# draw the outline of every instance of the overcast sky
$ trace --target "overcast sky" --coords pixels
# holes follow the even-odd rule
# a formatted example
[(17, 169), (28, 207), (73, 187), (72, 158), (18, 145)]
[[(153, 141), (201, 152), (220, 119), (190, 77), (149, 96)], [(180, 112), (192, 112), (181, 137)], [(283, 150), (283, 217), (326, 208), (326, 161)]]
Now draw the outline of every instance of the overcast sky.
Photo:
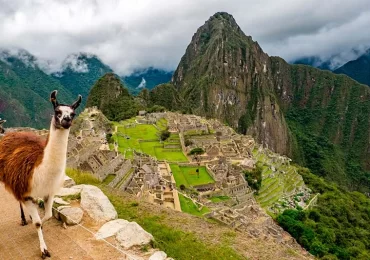
[(245, 34), (252, 36), (269, 55), (280, 56), (290, 61), (303, 56), (317, 55), (325, 59), (333, 55), (340, 54), (335, 61), (340, 63), (355, 58), (354, 49), (360, 52), (370, 47), (370, 0), (349, 0), (345, 1), (333, 0), (207, 0), (130, 0), (0, 0), (0, 48), (23, 48), (35, 55), (43, 64), (47, 60), (53, 71), (57, 70), (68, 54), (80, 52), (94, 53), (121, 75), (126, 75), (136, 69), (146, 68), (150, 66), (171, 70), (175, 69), (194, 33), (210, 16), (219, 11), (225, 11), (233, 15)]

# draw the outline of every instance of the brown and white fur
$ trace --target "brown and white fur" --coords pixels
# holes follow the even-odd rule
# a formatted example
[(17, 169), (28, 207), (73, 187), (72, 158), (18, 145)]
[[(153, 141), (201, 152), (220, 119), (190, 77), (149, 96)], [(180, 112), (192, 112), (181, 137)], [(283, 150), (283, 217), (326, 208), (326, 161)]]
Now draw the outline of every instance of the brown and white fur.
[[(0, 140), (0, 181), (5, 184), (5, 188), (11, 192), (20, 203), (22, 226), (27, 224), (24, 214), (23, 207), (27, 211), (36, 227), (40, 243), (41, 254), (42, 258), (51, 257), (43, 238), (42, 226), (52, 215), (52, 207), (54, 196), (63, 183), (65, 174), (67, 147), (69, 133), (72, 122), (75, 115), (75, 110), (81, 103), (81, 96), (71, 105), (67, 105), (59, 104), (56, 98), (57, 91), (53, 91), (50, 96), (54, 109), (54, 114), (51, 121), (50, 131), (47, 140), (44, 140), (32, 133), (24, 132), (16, 132), (7, 134)], [(45, 214), (42, 220), (38, 213), (36, 200), (40, 198), (44, 199)]]

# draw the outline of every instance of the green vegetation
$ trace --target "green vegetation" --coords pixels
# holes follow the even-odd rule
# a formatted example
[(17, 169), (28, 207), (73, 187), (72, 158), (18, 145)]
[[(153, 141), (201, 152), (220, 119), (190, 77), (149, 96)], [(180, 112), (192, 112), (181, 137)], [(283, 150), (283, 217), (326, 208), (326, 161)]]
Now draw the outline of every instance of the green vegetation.
[(261, 165), (257, 164), (257, 165), (254, 170), (244, 172), (246, 181), (248, 182), (248, 185), (257, 191), (261, 188), (262, 178), (262, 173), (263, 169)]
[(310, 209), (305, 211), (287, 210), (276, 218), (279, 224), (293, 236), (303, 246), (313, 254), (320, 257), (327, 257), (324, 259), (370, 259), (370, 199), (358, 192), (348, 192), (338, 187), (337, 185), (329, 183), (311, 173), (308, 169), (303, 168), (299, 168), (299, 172), (303, 177), (307, 185), (316, 193), (321, 193), (318, 198), (317, 205)]
[(97, 179), (88, 172), (85, 172), (77, 169), (67, 168), (66, 171), (66, 175), (73, 179), (77, 185), (82, 184), (98, 185), (102, 183)]
[[(183, 260), (194, 259), (210, 260), (225, 259), (245, 259), (232, 249), (232, 241), (219, 241), (216, 243), (203, 241), (192, 232), (187, 231), (169, 226), (167, 223), (172, 221), (165, 214), (147, 209), (139, 203), (134, 205), (132, 203), (128, 198), (105, 190), (105, 192), (116, 209), (118, 213), (118, 217), (130, 221), (135, 221), (147, 231), (153, 235), (155, 239), (153, 245), (161, 250), (165, 251), (167, 254), (175, 259)], [(182, 219), (185, 224), (186, 226), (186, 220)]]
[(0, 117), (7, 120), (5, 127), (21, 126), (39, 128), (49, 128), (50, 124), (50, 115), (53, 110), (49, 100), (51, 91), (58, 90), (58, 100), (62, 103), (69, 104), (75, 97), (59, 83), (40, 69), (36, 64), (36, 58), (25, 51), (21, 51), (22, 59), (17, 56), (12, 56), (5, 51), (0, 51), (0, 55), (3, 57), (0, 61)]
[[(119, 151), (127, 158), (132, 158), (133, 154), (133, 150), (147, 154), (155, 157), (159, 160), (166, 160), (172, 162), (186, 162), (188, 161), (186, 157), (182, 152), (179, 138), (177, 134), (171, 134), (165, 142), (160, 142), (160, 130), (162, 131), (167, 128), (167, 122), (164, 118), (157, 122), (157, 126), (142, 124), (136, 124), (134, 118), (132, 119), (126, 120), (117, 125), (118, 133), (115, 134), (113, 138), (117, 141)], [(169, 144), (179, 147), (177, 148), (165, 148)], [(170, 141), (172, 143), (166, 143)]]
[(75, 96), (81, 94), (83, 98), (82, 105), (84, 106), (90, 90), (97, 80), (105, 74), (112, 71), (108, 66), (103, 63), (98, 57), (85, 54), (81, 53), (75, 56), (76, 62), (87, 65), (87, 71), (82, 72), (78, 72), (73, 69), (69, 66), (65, 67), (63, 71), (51, 75), (56, 80), (68, 90)]
[[(301, 176), (297, 172), (297, 168), (292, 165), (281, 165), (277, 166), (271, 163), (267, 156), (264, 154), (259, 154), (257, 157), (257, 149), (253, 153), (257, 160), (257, 167), (253, 174), (257, 177), (253, 177), (249, 174), (246, 175), (246, 180), (251, 183), (250, 186), (258, 187), (258, 178), (256, 183), (255, 180), (261, 174), (262, 180), (258, 190), (256, 198), (260, 205), (264, 208), (271, 214), (273, 213), (269, 208), (273, 206), (277, 203), (281, 205), (285, 205), (279, 202), (279, 200), (288, 194), (294, 195), (294, 190), (299, 189), (304, 183)], [(275, 167), (276, 172), (273, 172), (272, 167)]]
[[(136, 200), (128, 196), (120, 193), (105, 186), (96, 179), (91, 174), (72, 169), (67, 169), (67, 174), (78, 184), (88, 184), (95, 185), (102, 189), (109, 199), (117, 211), (119, 218), (137, 222), (141, 226), (148, 232), (152, 234), (154, 238), (152, 246), (164, 251), (170, 256), (178, 260), (197, 259), (211, 260), (224, 259), (230, 259), (241, 260), (246, 259), (233, 249), (233, 239), (218, 241), (206, 241), (204, 237), (200, 237), (193, 231), (189, 231), (189, 226), (191, 222), (187, 219), (180, 216), (174, 216), (188, 227), (183, 229), (178, 227), (171, 226), (174, 221), (173, 216), (169, 214), (164, 214), (163, 211), (156, 211), (149, 207), (144, 203), (140, 203)], [(206, 207), (196, 214), (201, 215), (207, 212)], [(224, 235), (230, 237), (229, 233)]]
[(114, 174), (108, 174), (106, 178), (104, 179), (102, 183), (105, 185), (107, 185), (117, 176)]
[(189, 153), (189, 155), (200, 155), (205, 153), (205, 151), (201, 148), (196, 148), (192, 149)]
[(214, 196), (209, 198), (212, 202), (216, 203), (226, 201), (230, 199), (230, 197), (226, 196)]
[(165, 141), (170, 137), (171, 133), (166, 129), (161, 131), (160, 136), (161, 141)]
[(86, 106), (89, 107), (95, 106), (99, 108), (108, 119), (112, 121), (118, 121), (130, 118), (136, 115), (139, 110), (139, 106), (134, 99), (120, 81), (119, 77), (112, 73), (108, 73), (100, 78), (92, 88), (89, 94), (87, 101)]
[[(171, 170), (175, 179), (177, 188), (178, 187), (182, 186), (180, 185), (185, 185), (187, 188), (191, 186), (203, 185), (205, 184), (214, 183), (214, 181), (207, 171), (206, 167), (202, 166), (198, 167), (188, 166), (180, 166), (176, 164), (170, 164)], [(199, 176), (196, 171), (198, 168), (199, 170)]]
[(191, 199), (187, 198), (181, 194), (179, 194), (179, 198), (181, 206), (181, 210), (192, 215), (198, 216), (202, 216), (205, 214), (210, 212), (210, 210), (206, 207), (205, 206), (200, 209), (199, 206), (194, 203)]

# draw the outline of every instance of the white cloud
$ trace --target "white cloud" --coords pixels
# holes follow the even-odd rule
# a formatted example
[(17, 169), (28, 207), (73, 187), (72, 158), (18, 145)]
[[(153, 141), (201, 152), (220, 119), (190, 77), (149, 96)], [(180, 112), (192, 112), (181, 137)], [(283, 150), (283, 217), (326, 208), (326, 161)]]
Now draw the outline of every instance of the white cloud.
[[(344, 57), (354, 49), (363, 49), (370, 46), (370, 35), (367, 30), (370, 23), (370, 4), (369, 0), (343, 1), (329, 0), (325, 1), (313, 0), (267, 0), (263, 1), (247, 0), (222, 0), (218, 1), (208, 0), (179, 0), (175, 1), (155, 0), (126, 1), (112, 0), (24, 0), (0, 1), (0, 48), (23, 48), (35, 55), (43, 67), (47, 66), (53, 71), (59, 70), (68, 54), (81, 52), (94, 53), (119, 74), (126, 75), (137, 69), (142, 69), (150, 66), (169, 70), (175, 68), (197, 28), (215, 12), (226, 11), (233, 15), (244, 32), (259, 42), (264, 51), (272, 55), (278, 55), (288, 60), (309, 55), (318, 55), (324, 58), (340, 53)], [(77, 69), (83, 69), (83, 65), (77, 65)]]

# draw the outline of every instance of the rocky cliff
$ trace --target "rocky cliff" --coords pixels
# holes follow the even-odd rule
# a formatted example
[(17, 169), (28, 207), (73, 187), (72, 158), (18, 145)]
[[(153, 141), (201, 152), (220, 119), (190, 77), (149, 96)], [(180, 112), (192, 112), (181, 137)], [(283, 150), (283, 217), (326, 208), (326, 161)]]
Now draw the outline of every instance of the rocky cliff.
[(268, 67), (269, 63), (269, 57), (252, 38), (244, 34), (231, 15), (224, 13), (217, 13), (208, 20), (194, 35), (178, 67), (173, 76), (172, 83), (179, 91), (185, 100), (185, 108), (191, 112), (205, 116), (218, 118), (244, 133), (251, 134), (270, 149), (286, 154), (291, 154), (289, 130), (275, 95), (271, 71)]
[[(368, 190), (370, 185), (370, 174), (365, 171), (370, 169), (370, 160), (368, 154), (370, 150), (369, 112), (370, 106), (370, 92), (368, 88), (345, 76), (302, 65), (291, 65), (278, 57), (269, 57), (251, 37), (244, 34), (231, 15), (224, 13), (216, 13), (195, 33), (173, 76), (171, 83), (177, 91), (178, 109), (205, 116), (218, 118), (243, 133), (250, 134), (267, 147), (276, 152), (289, 155), (299, 162), (311, 168), (314, 172), (351, 189)], [(168, 102), (174, 107), (173, 98)]]

